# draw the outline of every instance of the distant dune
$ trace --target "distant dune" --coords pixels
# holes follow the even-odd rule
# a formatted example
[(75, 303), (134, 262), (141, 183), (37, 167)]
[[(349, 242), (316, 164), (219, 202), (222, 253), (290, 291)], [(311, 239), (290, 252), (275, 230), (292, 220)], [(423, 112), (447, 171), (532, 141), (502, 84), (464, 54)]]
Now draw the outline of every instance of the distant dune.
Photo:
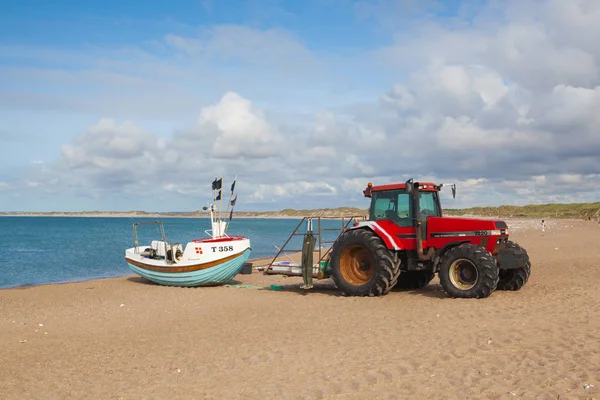
[(465, 209), (446, 209), (445, 212), (449, 215), (472, 215), (488, 217), (521, 218), (568, 218), (583, 219), (587, 218), (596, 219), (600, 217), (600, 201), (593, 203), (567, 203), (545, 204), (538, 204), (522, 206), (511, 206), (505, 205), (498, 207), (476, 207)]
[[(596, 219), (600, 217), (600, 202), (594, 203), (542, 204), (521, 206), (477, 207), (462, 209), (444, 209), (445, 215), (464, 216), (474, 216), (508, 218), (555, 218)], [(179, 212), (113, 211), (109, 212), (95, 211), (87, 211), (85, 212), (43, 212), (39, 213), (29, 212), (0, 212), (0, 216), (36, 216), (71, 217), (95, 217), (168, 218), (207, 218), (209, 214), (203, 211)], [(368, 215), (368, 210), (350, 207), (311, 209), (305, 210), (285, 209), (278, 211), (252, 212), (238, 211), (234, 213), (234, 218), (301, 218), (307, 216), (334, 217), (364, 216)], [(229, 216), (224, 211), (221, 216)]]

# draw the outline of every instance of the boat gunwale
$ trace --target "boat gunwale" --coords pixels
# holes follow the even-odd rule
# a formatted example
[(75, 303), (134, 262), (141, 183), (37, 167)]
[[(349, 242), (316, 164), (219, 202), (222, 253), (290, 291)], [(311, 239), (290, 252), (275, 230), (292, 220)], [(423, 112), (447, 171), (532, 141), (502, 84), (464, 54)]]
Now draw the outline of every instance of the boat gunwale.
[(209, 243), (224, 242), (235, 241), (244, 240), (248, 240), (248, 237), (244, 236), (232, 236), (234, 237), (229, 237), (211, 238), (195, 239), (191, 241), (194, 243)]
[(155, 272), (170, 273), (182, 273), (193, 272), (207, 269), (218, 266), (223, 263), (233, 260), (243, 255), (247, 251), (252, 249), (249, 247), (240, 252), (227, 257), (212, 261), (203, 263), (183, 266), (156, 266), (147, 264), (131, 258), (125, 255), (125, 258), (127, 262), (141, 269)]

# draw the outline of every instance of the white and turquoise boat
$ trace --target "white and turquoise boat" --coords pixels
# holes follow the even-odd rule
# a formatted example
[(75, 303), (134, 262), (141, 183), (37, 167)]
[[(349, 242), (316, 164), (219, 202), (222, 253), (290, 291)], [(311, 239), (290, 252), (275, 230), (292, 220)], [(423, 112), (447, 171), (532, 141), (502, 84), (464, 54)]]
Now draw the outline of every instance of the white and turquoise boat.
[[(240, 272), (249, 258), (251, 252), (250, 239), (244, 236), (229, 236), (226, 232), (229, 222), (215, 216), (215, 205), (211, 205), (203, 208), (210, 211), (212, 230), (206, 231), (208, 238), (191, 240), (185, 244), (167, 242), (164, 231), (163, 223), (157, 220), (133, 223), (134, 237), (134, 247), (125, 250), (125, 258), (131, 270), (142, 277), (160, 285), (193, 287), (202, 286), (212, 286), (225, 284)], [(149, 246), (140, 246), (138, 242), (137, 227), (146, 224), (159, 225), (162, 240), (152, 240)], [(213, 181), (213, 190), (218, 190), (217, 200), (221, 199), (221, 179)], [(230, 220), (237, 195), (235, 200), (229, 202), (232, 207), (229, 219)], [(232, 186), (232, 195), (235, 185), (235, 180)]]

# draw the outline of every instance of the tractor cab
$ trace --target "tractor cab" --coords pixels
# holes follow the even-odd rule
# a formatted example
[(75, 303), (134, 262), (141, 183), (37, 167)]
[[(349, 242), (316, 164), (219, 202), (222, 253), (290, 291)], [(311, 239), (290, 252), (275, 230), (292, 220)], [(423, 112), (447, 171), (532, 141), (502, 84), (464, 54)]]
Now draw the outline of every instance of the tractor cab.
[[(431, 183), (418, 183), (416, 189), (414, 183), (408, 181), (407, 183), (376, 186), (373, 186), (370, 182), (364, 192), (365, 197), (371, 198), (371, 202), (369, 210), (369, 220), (373, 221), (384, 220), (388, 220), (392, 221), (401, 227), (410, 227), (414, 226), (415, 219), (419, 220), (424, 228), (429, 216), (438, 217), (442, 217), (442, 209), (439, 197), (439, 192), (442, 186)], [(453, 193), (455, 196), (455, 185), (453, 185)]]
[[(404, 242), (401, 247), (414, 249), (423, 247), (422, 239), (427, 240), (428, 236), (428, 225), (429, 217), (442, 217), (443, 213), (439, 195), (440, 189), (449, 184), (436, 184), (428, 182), (415, 182), (411, 179), (404, 183), (374, 186), (369, 182), (364, 192), (365, 197), (371, 198), (371, 203), (369, 209), (369, 221), (381, 221), (385, 225), (387, 221), (394, 223), (398, 228), (413, 228), (412, 244)], [(451, 183), (453, 197), (456, 197), (456, 185)], [(403, 229), (398, 234), (406, 235)], [(395, 230), (395, 228), (388, 225), (390, 229)], [(413, 243), (416, 238), (418, 243)]]

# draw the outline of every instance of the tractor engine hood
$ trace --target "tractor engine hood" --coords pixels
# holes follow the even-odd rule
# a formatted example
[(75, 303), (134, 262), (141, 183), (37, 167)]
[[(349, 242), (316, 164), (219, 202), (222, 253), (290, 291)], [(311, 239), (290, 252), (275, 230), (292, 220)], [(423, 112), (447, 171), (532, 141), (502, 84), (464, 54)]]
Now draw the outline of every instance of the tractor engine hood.
[(508, 235), (508, 226), (504, 221), (500, 220), (480, 219), (474, 218), (452, 217), (428, 217), (428, 231), (432, 237), (442, 237), (447, 233), (452, 233), (452, 236), (493, 236)]

